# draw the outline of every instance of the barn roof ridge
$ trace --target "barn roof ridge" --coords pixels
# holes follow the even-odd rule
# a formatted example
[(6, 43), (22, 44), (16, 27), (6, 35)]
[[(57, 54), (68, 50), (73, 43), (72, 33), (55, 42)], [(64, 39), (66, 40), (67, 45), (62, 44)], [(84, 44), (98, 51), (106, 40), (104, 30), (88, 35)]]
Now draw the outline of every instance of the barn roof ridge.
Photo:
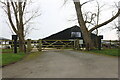
[(11, 40), (3, 37), (0, 37), (0, 40)]
[[(71, 32), (81, 32), (82, 33), (80, 27), (76, 25), (75, 25), (71, 27), (70, 27), (58, 32), (44, 38), (43, 37), (43, 41), (45, 39), (71, 39)], [(97, 35), (93, 33), (91, 33), (91, 37), (97, 37)], [(81, 34), (80, 40), (82, 37), (83, 39), (83, 34)], [(77, 37), (76, 36), (76, 38), (77, 38)]]
[(52, 36), (65, 31), (71, 29), (75, 27), (80, 27), (76, 25), (74, 25), (74, 26), (66, 28), (67, 29), (62, 30), (51, 35), (47, 37), (43, 38), (44, 39)]

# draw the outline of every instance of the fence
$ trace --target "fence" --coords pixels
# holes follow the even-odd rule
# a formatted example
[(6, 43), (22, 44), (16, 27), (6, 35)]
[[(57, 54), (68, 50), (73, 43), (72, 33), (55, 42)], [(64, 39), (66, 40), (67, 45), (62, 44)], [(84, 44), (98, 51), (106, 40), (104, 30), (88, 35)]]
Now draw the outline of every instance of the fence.
[(120, 41), (118, 40), (102, 40), (102, 46), (106, 48), (120, 48)]
[[(36, 40), (38, 41), (33, 40), (29, 40), (28, 39), (27, 44), (29, 47), (27, 47), (29, 52), (31, 49), (31, 48), (35, 47), (40, 51), (41, 51), (47, 48), (55, 48), (60, 49), (60, 48), (64, 49), (68, 48), (77, 49), (79, 48), (78, 43), (79, 45), (79, 40), (74, 40), (76, 41), (72, 40)], [(32, 43), (32, 44), (31, 45), (31, 43)]]
[[(30, 51), (34, 48), (38, 49), (38, 51), (41, 51), (47, 48), (54, 48), (61, 49), (59, 48), (67, 49), (65, 48), (79, 49), (80, 45), (79, 47), (79, 40), (78, 39), (74, 40), (40, 40), (42, 39), (38, 40), (34, 40), (28, 39), (29, 40), (25, 40), (25, 44), (24, 44), (26, 47), (26, 51), (27, 53), (32, 52)], [(5, 50), (5, 49), (9, 51), (13, 51), (14, 43), (14, 41), (12, 40), (0, 40), (0, 48), (4, 50)], [(19, 41), (17, 41), (17, 47), (19, 47)]]
[[(82, 47), (84, 47), (80, 45), (80, 40), (79, 39), (71, 40), (40, 40), (42, 39), (38, 40), (34, 40), (28, 39), (29, 40), (25, 40), (26, 51), (27, 53), (31, 52), (32, 49), (35, 48), (39, 51), (41, 51), (47, 48), (55, 48), (60, 49), (60, 48), (64, 49), (69, 48), (78, 50), (79, 49)], [(2, 49), (4, 54), (4, 52), (14, 52), (14, 43), (13, 45), (14, 41), (12, 40), (0, 40), (0, 49)], [(102, 47), (109, 48), (120, 48), (120, 41), (116, 40), (115, 41), (111, 40), (102, 40)], [(19, 41), (17, 41), (17, 47), (19, 47)], [(82, 43), (83, 45), (83, 42)], [(18, 49), (19, 51), (19, 48)]]

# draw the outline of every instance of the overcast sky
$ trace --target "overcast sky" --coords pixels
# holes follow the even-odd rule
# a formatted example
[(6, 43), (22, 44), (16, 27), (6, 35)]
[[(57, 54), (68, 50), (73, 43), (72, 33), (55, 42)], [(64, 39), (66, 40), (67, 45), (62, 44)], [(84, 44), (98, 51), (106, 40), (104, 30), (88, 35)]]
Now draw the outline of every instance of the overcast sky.
[[(67, 28), (71, 27), (75, 25), (78, 25), (77, 21), (69, 21), (76, 19), (76, 14), (73, 2), (70, 0), (63, 6), (64, 0), (31, 0), (34, 2), (33, 4), (29, 6), (28, 11), (32, 11), (39, 8), (39, 13), (43, 14), (42, 15), (38, 17), (33, 20), (32, 20), (30, 25), (31, 27), (29, 33), (26, 37), (27, 38), (34, 39), (34, 40), (43, 38), (49, 36), (53, 34), (61, 31)], [(116, 10), (114, 6), (113, 8), (114, 2), (118, 2), (120, 0), (96, 0), (101, 3), (99, 4), (102, 5), (106, 4), (105, 5), (102, 10), (103, 10), (100, 18), (100, 22), (103, 22), (108, 19), (112, 16), (112, 11), (117, 11), (117, 8)], [(11, 35), (13, 34), (10, 29), (10, 28), (6, 22), (6, 16), (3, 11), (4, 10), (0, 9), (0, 27), (0, 36), (11, 39)], [(109, 24), (99, 29), (99, 35), (104, 35), (104, 40), (116, 40), (117, 38), (116, 30), (111, 30), (113, 29), (107, 28), (113, 26), (112, 23)], [(83, 6), (83, 10), (84, 12), (89, 10), (94, 11), (96, 11), (96, 2), (92, 2)], [(30, 15), (31, 14), (27, 15), (25, 15), (29, 17)], [(80, 0), (82, 1), (84, 0)]]

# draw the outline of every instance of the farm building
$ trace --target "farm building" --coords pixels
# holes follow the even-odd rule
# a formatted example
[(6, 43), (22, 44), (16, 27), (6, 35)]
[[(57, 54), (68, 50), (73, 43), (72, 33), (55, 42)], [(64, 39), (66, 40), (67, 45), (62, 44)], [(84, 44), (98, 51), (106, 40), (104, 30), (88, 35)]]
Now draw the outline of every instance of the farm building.
[(4, 44), (9, 44), (9, 39), (1, 37), (0, 38), (0, 48), (8, 48), (10, 46), (6, 45)]
[[(84, 46), (84, 41), (82, 33), (79, 26), (74, 26), (72, 27), (71, 27), (59, 32), (49, 36), (45, 38), (42, 39), (45, 40), (71, 40), (80, 39), (83, 43)], [(92, 33), (91, 36), (93, 41), (94, 41), (96, 48), (97, 46), (97, 44), (101, 42), (98, 41), (98, 37), (100, 37)], [(101, 39), (102, 39), (102, 38), (101, 37)]]

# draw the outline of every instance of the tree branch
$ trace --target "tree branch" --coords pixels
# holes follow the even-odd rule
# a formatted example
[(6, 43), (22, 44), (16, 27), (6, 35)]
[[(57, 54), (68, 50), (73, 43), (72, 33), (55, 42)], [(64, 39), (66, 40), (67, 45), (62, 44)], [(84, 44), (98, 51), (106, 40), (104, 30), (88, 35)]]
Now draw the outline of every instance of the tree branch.
[(92, 1), (93, 1), (95, 0), (91, 0), (87, 1), (81, 4), (82, 7), (83, 5), (88, 3)]
[(97, 25), (89, 30), (89, 32), (91, 32), (98, 28), (99, 28), (111, 22), (118, 17), (120, 13), (120, 9), (118, 9), (118, 11), (115, 16), (114, 16), (108, 20), (98, 25)]
[(11, 29), (12, 34), (14, 34), (14, 32), (9, 24), (10, 23), (6, 21), (6, 23), (9, 27), (10, 31)]
[(90, 21), (87, 20), (87, 13), (86, 15), (86, 19), (85, 23), (91, 23), (92, 22), (96, 15), (97, 14), (93, 13), (91, 15)]
[(0, 0), (0, 4), (1, 2), (2, 4), (7, 5), (5, 2), (1, 1)]
[(19, 23), (18, 17), (17, 13), (18, 15), (17, 6), (15, 9), (15, 6), (13, 2), (11, 0), (11, 5), (12, 5), (15, 17), (16, 21), (17, 28), (19, 28)]
[(27, 0), (25, 0), (24, 4), (23, 5), (23, 13), (25, 11), (25, 7), (26, 7)]
[(7, 8), (8, 14), (7, 12), (8, 18), (12, 28), (16, 34), (18, 34), (17, 31), (17, 29), (16, 29), (14, 24), (13, 23), (11, 15), (10, 7), (10, 3), (8, 1), (7, 4)]
[(26, 21), (23, 25), (25, 25), (31, 20), (36, 17), (40, 16), (42, 14), (40, 14), (36, 16), (36, 13), (39, 11), (37, 11), (27, 20)]

